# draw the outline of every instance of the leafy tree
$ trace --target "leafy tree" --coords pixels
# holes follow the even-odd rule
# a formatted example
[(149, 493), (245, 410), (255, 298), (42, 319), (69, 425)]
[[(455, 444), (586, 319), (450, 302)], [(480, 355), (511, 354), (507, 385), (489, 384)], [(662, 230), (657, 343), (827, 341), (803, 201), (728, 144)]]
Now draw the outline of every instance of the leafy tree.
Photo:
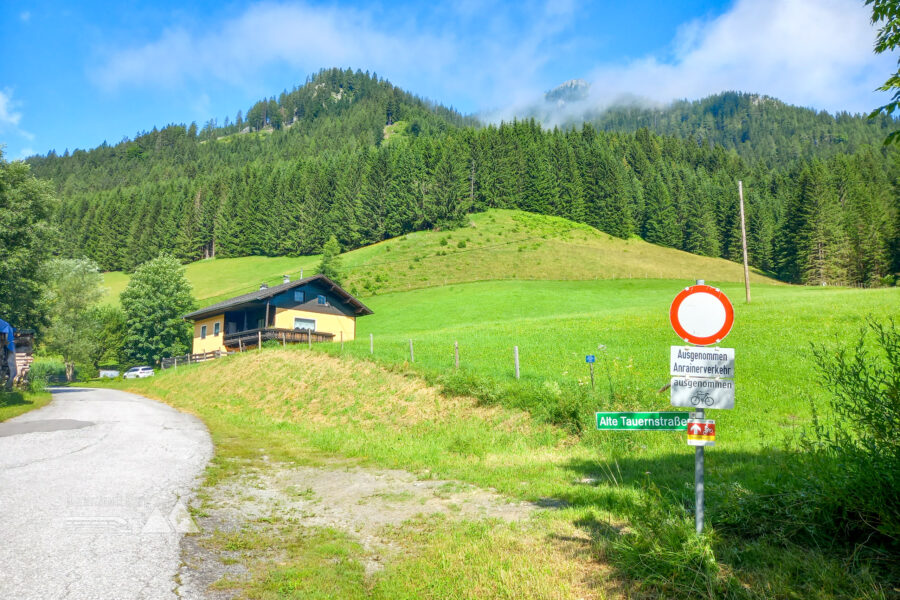
[(336, 238), (333, 234), (322, 248), (322, 259), (318, 267), (318, 273), (323, 274), (340, 285), (341, 281), (341, 269), (340, 246)]
[[(865, 4), (872, 6), (872, 14), (871, 21), (873, 25), (883, 23), (878, 32), (875, 45), (875, 52), (879, 54), (891, 51), (900, 46), (900, 3), (896, 0), (866, 0)], [(883, 113), (891, 116), (900, 106), (900, 67), (878, 89), (882, 91), (894, 92), (891, 102), (874, 110), (869, 116), (870, 120)], [(885, 145), (900, 142), (900, 131), (893, 131), (884, 140)], [(897, 65), (900, 66), (900, 58)]]
[(138, 267), (121, 295), (122, 308), (125, 314), (126, 328), (125, 346), (128, 357), (138, 362), (157, 363), (165, 357), (183, 354), (189, 350), (191, 342), (191, 327), (182, 317), (195, 308), (190, 285), (185, 278), (183, 266), (171, 255), (161, 255)]
[(54, 205), (49, 185), (36, 179), (31, 175), (29, 166), (21, 162), (7, 163), (4, 158), (0, 147), (0, 317), (18, 328), (36, 327), (44, 323), (44, 315), (40, 305), (41, 291), (45, 272), (40, 267), (49, 256), (55, 237), (55, 230), (47, 223)]
[(107, 305), (100, 305), (90, 308), (88, 316), (92, 324), (90, 333), (91, 345), (87, 358), (92, 368), (96, 371), (103, 365), (119, 365), (125, 362), (124, 348), (126, 332), (126, 320), (124, 312), (118, 307)]
[(65, 364), (67, 381), (73, 382), (76, 362), (86, 362), (95, 350), (95, 338), (93, 334), (95, 323), (91, 310), (103, 295), (103, 278), (95, 263), (87, 259), (54, 259), (47, 264), (45, 270), (48, 283), (45, 292), (45, 300), (50, 322), (45, 332), (44, 342), (49, 351), (61, 354)]

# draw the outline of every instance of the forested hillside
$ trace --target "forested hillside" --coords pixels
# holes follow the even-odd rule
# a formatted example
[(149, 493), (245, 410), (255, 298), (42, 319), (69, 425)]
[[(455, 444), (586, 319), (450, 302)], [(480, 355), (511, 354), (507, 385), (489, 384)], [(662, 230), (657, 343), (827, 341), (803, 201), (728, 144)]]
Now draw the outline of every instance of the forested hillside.
[(871, 121), (863, 116), (844, 113), (833, 115), (826, 112), (792, 106), (773, 98), (757, 94), (726, 92), (695, 101), (679, 101), (661, 109), (634, 106), (615, 106), (589, 118), (601, 130), (632, 132), (644, 127), (662, 135), (671, 135), (695, 141), (699, 144), (720, 145), (734, 150), (751, 164), (761, 163), (772, 169), (796, 164), (800, 161), (858, 152), (867, 145), (879, 146), (887, 135), (899, 126), (897, 122), (883, 114)]
[[(740, 259), (737, 179), (745, 183), (751, 264), (793, 283), (876, 285), (898, 270), (897, 151), (854, 139), (854, 153), (827, 152), (820, 158), (748, 160), (706, 138), (655, 135), (644, 126), (631, 133), (602, 131), (592, 125), (550, 132), (531, 120), (481, 127), (451, 110), (432, 105), (365, 73), (333, 69), (321, 72), (302, 87), (256, 104), (232, 123), (166, 127), (113, 146), (30, 159), (36, 176), (52, 179), (62, 200), (58, 218), (63, 237), (60, 253), (90, 256), (106, 269), (129, 269), (161, 252), (171, 252), (186, 262), (209, 256), (299, 255), (317, 252), (332, 233), (346, 250), (416, 230), (445, 227), (463, 221), (468, 213), (492, 207), (521, 209), (583, 221), (619, 237), (638, 235), (652, 242), (704, 255)], [(764, 114), (761, 125), (749, 127), (749, 139), (767, 127)]]

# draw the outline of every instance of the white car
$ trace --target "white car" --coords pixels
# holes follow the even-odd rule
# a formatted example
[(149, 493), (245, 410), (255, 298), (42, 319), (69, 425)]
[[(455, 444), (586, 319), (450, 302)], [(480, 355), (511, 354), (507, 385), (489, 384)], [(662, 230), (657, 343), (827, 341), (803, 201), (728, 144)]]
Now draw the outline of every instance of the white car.
[(123, 378), (127, 379), (132, 378), (144, 378), (152, 376), (156, 373), (153, 368), (149, 366), (137, 366), (129, 369), (124, 373)]

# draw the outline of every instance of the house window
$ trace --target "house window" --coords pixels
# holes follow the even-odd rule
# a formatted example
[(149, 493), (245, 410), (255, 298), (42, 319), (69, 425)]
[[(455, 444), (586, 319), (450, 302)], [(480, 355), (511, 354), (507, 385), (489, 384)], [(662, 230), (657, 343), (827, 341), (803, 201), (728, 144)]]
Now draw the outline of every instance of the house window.
[(202, 325), (201, 328), (201, 333), (200, 335), (201, 339), (205, 339), (207, 335), (207, 327), (206, 325)]
[(216, 321), (214, 325), (214, 336), (219, 336), (220, 332), (220, 322)]
[(312, 319), (298, 318), (294, 318), (294, 330), (305, 330), (316, 331), (316, 321)]
[(298, 303), (301, 303), (305, 301), (305, 296), (304, 291), (300, 290), (295, 290), (294, 293), (294, 301)]
[(317, 301), (319, 305), (325, 305), (327, 304), (327, 300), (325, 295), (318, 295), (317, 297)]

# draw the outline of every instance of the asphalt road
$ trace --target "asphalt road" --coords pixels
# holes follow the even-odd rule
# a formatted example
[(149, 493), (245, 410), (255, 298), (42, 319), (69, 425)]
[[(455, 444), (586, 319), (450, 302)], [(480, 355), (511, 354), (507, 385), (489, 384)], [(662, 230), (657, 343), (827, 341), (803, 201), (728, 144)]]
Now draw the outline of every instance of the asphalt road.
[(143, 397), (114, 390), (62, 388), (53, 391), (53, 403), (0, 425), (0, 599), (140, 599), (177, 599), (175, 577), (181, 562), (179, 545), (182, 534), (196, 529), (185, 507), (201, 472), (212, 455), (212, 446), (207, 429), (200, 420)]

